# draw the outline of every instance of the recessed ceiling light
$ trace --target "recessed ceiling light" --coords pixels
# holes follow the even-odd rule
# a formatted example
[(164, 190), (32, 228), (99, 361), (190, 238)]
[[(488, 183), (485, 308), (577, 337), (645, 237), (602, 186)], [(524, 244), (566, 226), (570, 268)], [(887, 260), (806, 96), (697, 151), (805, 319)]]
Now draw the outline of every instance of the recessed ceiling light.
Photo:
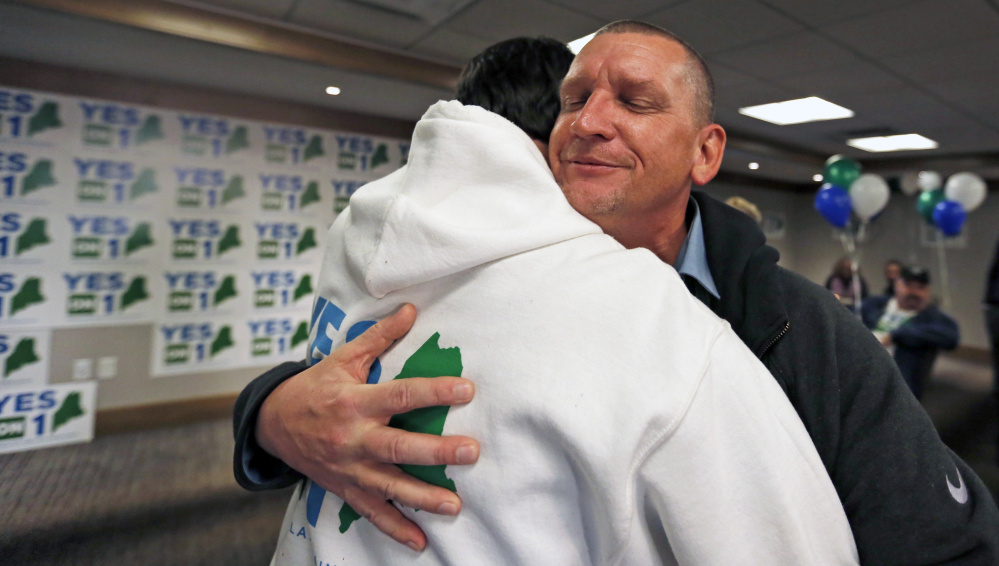
[(817, 121), (847, 118), (854, 116), (854, 111), (813, 96), (805, 98), (755, 106), (740, 108), (738, 113), (779, 125), (796, 124)]
[(847, 145), (870, 152), (886, 152), (893, 151), (934, 149), (940, 145), (935, 141), (918, 134), (905, 134), (901, 135), (883, 136), (853, 139), (847, 140)]
[(756, 170), (759, 169), (759, 163), (755, 162), (751, 162), (748, 164), (748, 168), (752, 170)]
[(821, 174), (817, 174), (813, 175), (813, 181), (818, 182), (822, 182), (824, 179), (823, 175)]
[(569, 48), (574, 54), (578, 54), (581, 49), (585, 45), (595, 36), (595, 32), (585, 36), (577, 39), (567, 44)]
[(341, 89), (339, 87), (333, 86), (328, 86), (325, 91), (327, 94), (332, 95), (338, 95), (341, 93)]

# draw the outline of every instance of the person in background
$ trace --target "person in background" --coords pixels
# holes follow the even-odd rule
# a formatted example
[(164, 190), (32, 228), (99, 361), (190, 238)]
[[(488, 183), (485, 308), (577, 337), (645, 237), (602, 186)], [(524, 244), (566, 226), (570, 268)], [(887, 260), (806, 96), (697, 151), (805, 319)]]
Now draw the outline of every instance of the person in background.
[(860, 274), (858, 269), (857, 276), (859, 280), (859, 300), (856, 299), (856, 288), (854, 284), (852, 265), (849, 257), (844, 256), (834, 264), (832, 273), (825, 282), (825, 287), (833, 293), (842, 304), (853, 310), (868, 296), (868, 290), (866, 282)]
[[(999, 402), (999, 243), (997, 243), (994, 254), (986, 285), (985, 304), (985, 316), (987, 331), (989, 336), (993, 371), (993, 391), (997, 402)], [(999, 435), (997, 435), (997, 447), (999, 447)], [(997, 462), (999, 462), (999, 454), (997, 454)]]
[(742, 212), (754, 220), (758, 225), (762, 223), (763, 218), (757, 206), (750, 201), (740, 196), (732, 196), (725, 200), (725, 204), (726, 204)]
[(862, 317), (866, 326), (871, 329), (882, 344), (891, 351), (903, 377), (917, 399), (921, 398), (929, 378), (936, 357), (940, 350), (951, 350), (957, 347), (959, 340), (958, 324), (932, 303), (929, 273), (923, 267), (909, 266), (902, 269), (899, 277), (895, 282), (895, 293), (894, 297), (876, 296), (865, 300), (862, 307)]
[(884, 263), (884, 273), (886, 281), (886, 287), (883, 295), (890, 297), (894, 296), (894, 285), (899, 276), (900, 276), (903, 265), (899, 260), (894, 259), (890, 259)]

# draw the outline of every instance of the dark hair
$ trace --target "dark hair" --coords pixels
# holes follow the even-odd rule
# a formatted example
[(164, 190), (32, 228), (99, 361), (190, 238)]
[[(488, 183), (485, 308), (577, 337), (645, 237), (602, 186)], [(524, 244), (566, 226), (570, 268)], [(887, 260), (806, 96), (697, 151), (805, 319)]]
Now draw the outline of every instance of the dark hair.
[(916, 282), (926, 285), (930, 285), (930, 276), (928, 270), (920, 266), (913, 265), (909, 265), (902, 268), (900, 277), (905, 283)]
[(715, 88), (712, 75), (705, 61), (695, 49), (683, 39), (671, 32), (658, 26), (635, 20), (620, 20), (606, 25), (598, 30), (595, 35), (610, 33), (632, 33), (658, 36), (674, 42), (680, 45), (687, 55), (687, 63), (684, 77), (694, 96), (695, 110), (699, 115), (695, 117), (703, 126), (714, 122), (715, 100)]
[(476, 105), (505, 117), (526, 132), (530, 137), (547, 143), (560, 110), (559, 87), (574, 57), (566, 45), (554, 39), (543, 37), (532, 38), (519, 37), (492, 45), (471, 59), (462, 71), (456, 91), (456, 100), (467, 105)]

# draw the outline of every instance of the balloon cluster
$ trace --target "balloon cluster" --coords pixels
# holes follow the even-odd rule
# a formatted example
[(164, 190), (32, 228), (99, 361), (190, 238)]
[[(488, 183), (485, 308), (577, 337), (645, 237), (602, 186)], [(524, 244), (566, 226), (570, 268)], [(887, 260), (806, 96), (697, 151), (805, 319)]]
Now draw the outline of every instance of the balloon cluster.
[[(945, 185), (940, 174), (934, 171), (924, 171), (919, 173), (915, 180), (917, 189), (922, 191), (917, 200), (917, 210), (928, 224), (938, 227), (945, 236), (955, 236), (960, 233), (968, 213), (979, 207), (985, 199), (987, 191), (986, 183), (980, 176), (969, 172), (957, 173), (948, 178)], [(905, 191), (911, 185), (912, 181), (903, 177), (902, 187)]]
[(889, 199), (889, 187), (883, 178), (874, 174), (861, 174), (860, 164), (851, 158), (841, 155), (834, 155), (826, 161), (823, 178), (825, 182), (820, 188), (815, 200), (815, 207), (829, 223), (838, 228), (845, 228), (850, 220), (851, 210), (865, 224), (885, 208)]

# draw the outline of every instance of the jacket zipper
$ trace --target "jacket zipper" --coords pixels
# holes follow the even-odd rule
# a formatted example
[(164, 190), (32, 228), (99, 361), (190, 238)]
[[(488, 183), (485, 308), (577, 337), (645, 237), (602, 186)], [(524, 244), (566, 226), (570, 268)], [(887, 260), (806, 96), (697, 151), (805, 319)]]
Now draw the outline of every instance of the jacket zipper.
[(790, 322), (789, 321), (785, 323), (783, 328), (778, 335), (774, 337), (772, 341), (762, 350), (759, 356), (761, 360), (768, 352), (788, 331), (790, 326)]

